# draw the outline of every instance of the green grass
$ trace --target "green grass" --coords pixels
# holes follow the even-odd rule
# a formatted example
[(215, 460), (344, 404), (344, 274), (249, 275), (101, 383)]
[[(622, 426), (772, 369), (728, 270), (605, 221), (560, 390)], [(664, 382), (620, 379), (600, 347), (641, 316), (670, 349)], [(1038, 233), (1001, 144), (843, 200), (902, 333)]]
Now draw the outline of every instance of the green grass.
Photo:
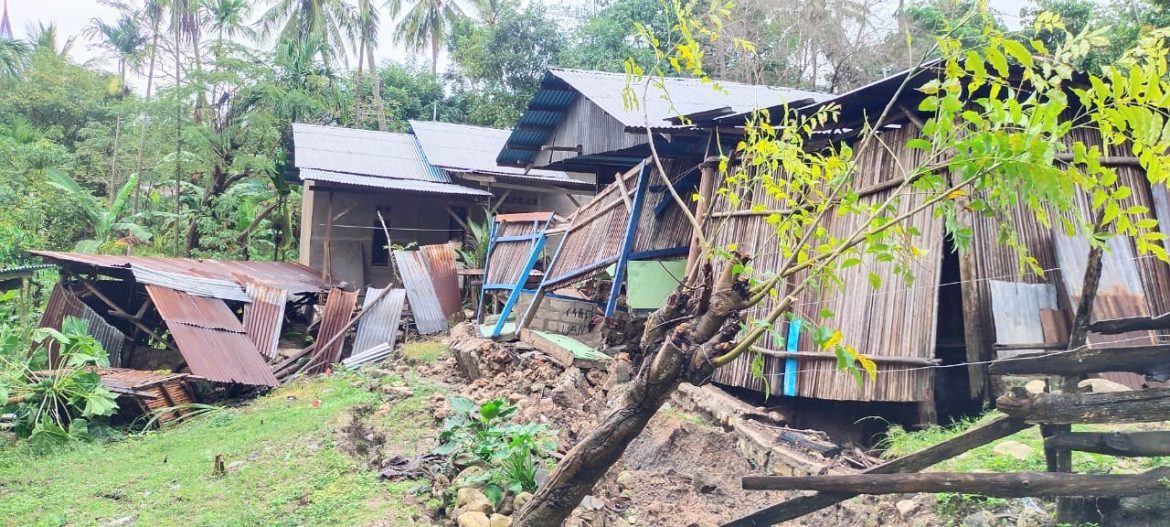
[[(423, 512), (409, 494), (418, 482), (382, 483), (374, 472), (359, 467), (356, 461), (333, 448), (335, 432), (346, 419), (346, 410), (360, 404), (380, 405), (379, 396), (364, 389), (364, 377), (340, 374), (330, 378), (318, 378), (293, 383), (247, 405), (194, 420), (165, 431), (142, 434), (109, 444), (84, 444), (44, 456), (33, 455), (21, 444), (0, 446), (0, 526), (98, 525), (127, 516), (136, 518), (130, 525), (186, 526), (415, 525), (410, 516)], [(370, 420), (385, 431), (390, 450), (412, 455), (428, 434), (430, 388), (413, 383), (414, 396), (393, 404), (385, 414)], [(212, 475), (213, 460), (218, 453), (230, 468), (223, 476)]]
[(400, 350), (403, 356), (412, 362), (417, 363), (433, 363), (447, 353), (448, 349), (448, 345), (444, 341), (438, 340), (422, 340), (405, 343)]
[[(1030, 428), (1008, 437), (971, 450), (961, 455), (938, 464), (929, 470), (938, 471), (975, 472), (981, 471), (1000, 472), (1025, 471), (1044, 471), (1046, 467), (1043, 451), (1043, 443), (1038, 426)], [(970, 419), (949, 427), (933, 427), (921, 431), (909, 432), (898, 426), (891, 426), (883, 445), (886, 449), (884, 456), (890, 458), (900, 457), (959, 435), (971, 427), (990, 420), (999, 413), (990, 412), (980, 418)], [(1132, 473), (1170, 464), (1170, 458), (1119, 458), (1105, 455), (1073, 451), (1073, 470), (1080, 473)], [(1004, 441), (1016, 441), (1032, 447), (1031, 455), (1023, 460), (993, 452), (995, 446)], [(1119, 431), (1123, 427), (1099, 425), (1073, 425), (1073, 431)]]

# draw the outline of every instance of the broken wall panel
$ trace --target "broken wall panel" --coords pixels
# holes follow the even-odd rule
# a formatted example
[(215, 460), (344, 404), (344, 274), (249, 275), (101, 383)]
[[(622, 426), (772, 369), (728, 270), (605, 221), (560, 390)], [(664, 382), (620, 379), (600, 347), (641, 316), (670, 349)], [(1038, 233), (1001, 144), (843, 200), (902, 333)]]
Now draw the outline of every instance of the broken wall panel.
[[(844, 344), (852, 345), (863, 355), (895, 359), (877, 362), (877, 377), (859, 384), (852, 376), (837, 369), (835, 359), (801, 358), (797, 360), (795, 395), (830, 400), (917, 402), (933, 400), (933, 371), (896, 362), (897, 358), (927, 359), (935, 356), (938, 285), (942, 260), (943, 224), (929, 208), (912, 215), (905, 224), (922, 233), (914, 240), (922, 255), (913, 261), (914, 279), (911, 284), (898, 275), (891, 264), (875, 262), (872, 255), (863, 256), (861, 264), (840, 271), (841, 288), (825, 292), (807, 290), (798, 297), (792, 314), (802, 319), (796, 351), (817, 351), (812, 338), (813, 329), (819, 326), (842, 331)], [(774, 271), (784, 264), (782, 252), (764, 213), (728, 214), (757, 207), (765, 211), (785, 208), (765, 191), (763, 181), (754, 181), (739, 193), (746, 201), (735, 206), (723, 198), (713, 200), (711, 232), (711, 243), (719, 248), (735, 243), (740, 251), (753, 256), (751, 267), (760, 272)], [(778, 335), (765, 338), (756, 345), (770, 353), (764, 357), (763, 380), (752, 374), (750, 353), (715, 371), (714, 382), (777, 394), (783, 394), (788, 327), (781, 327)], [(887, 149), (883, 144), (856, 153), (859, 170), (853, 188), (863, 189), (898, 180), (902, 175), (900, 168), (922, 165), (922, 152), (909, 149)], [(845, 237), (857, 226), (858, 217), (831, 215), (824, 225), (832, 236)], [(885, 145), (900, 145), (918, 134), (916, 127), (906, 126), (885, 133)], [(909, 212), (921, 204), (922, 196), (910, 195), (897, 202), (894, 214)], [(752, 309), (747, 318), (763, 319), (778, 299), (769, 299)], [(887, 200), (893, 190), (884, 190), (859, 198), (863, 206)], [(882, 286), (876, 290), (870, 285), (869, 272), (879, 275)], [(716, 274), (729, 263), (716, 259)], [(819, 316), (824, 308), (834, 313), (830, 319)]]
[(436, 293), (444, 314), (448, 319), (462, 311), (462, 305), (456, 266), (456, 253), (454, 247), (450, 244), (437, 244), (420, 247)]
[[(85, 320), (88, 324), (88, 333), (96, 339), (107, 353), (111, 365), (121, 364), (123, 352), (129, 340), (127, 336), (108, 322), (61, 284), (57, 282), (54, 286), (39, 323), (39, 327), (48, 327), (60, 331), (65, 317), (70, 316)], [(59, 345), (52, 339), (43, 344), (46, 350), (49, 366), (56, 367), (59, 363)]]
[(363, 308), (366, 312), (358, 323), (351, 356), (355, 357), (380, 344), (387, 344), (392, 351), (395, 344), (401, 320), (401, 316), (406, 298), (406, 291), (402, 289), (394, 289), (388, 292), (375, 304), (371, 305), (382, 290), (371, 287), (366, 290)]
[(397, 268), (405, 288), (416, 328), (420, 334), (432, 334), (447, 330), (446, 318), (443, 313), (441, 305), (427, 271), (426, 265), (418, 251), (403, 251), (397, 250), (393, 252)]
[(271, 372), (260, 351), (247, 336), (243, 325), (221, 299), (194, 296), (187, 293), (149, 284), (146, 289), (192, 373), (216, 382), (237, 383), (258, 386), (276, 386), (278, 382)]
[(312, 373), (320, 373), (329, 365), (338, 361), (344, 344), (344, 337), (337, 337), (345, 330), (352, 317), (357, 302), (358, 292), (348, 292), (338, 289), (333, 289), (328, 294), (317, 335), (314, 341), (317, 346), (328, 346), (315, 350), (313, 363), (307, 367), (306, 371)]
[(244, 327), (249, 340), (253, 342), (265, 358), (273, 360), (278, 350), (280, 336), (284, 320), (284, 313), (288, 295), (284, 290), (257, 284), (250, 283), (245, 286), (247, 294), (252, 301), (244, 307)]
[[(1058, 311), (1059, 307), (1056, 288), (1050, 284), (1034, 284), (989, 280), (988, 284), (991, 294), (995, 333), (995, 343), (1000, 345), (1055, 344), (1067, 341), (1067, 335), (1062, 336), (1063, 340), (1048, 340), (1051, 330), (1046, 331), (1045, 315), (1045, 311)], [(999, 358), (1010, 358), (1021, 354), (1040, 352), (1041, 349), (998, 350)]]

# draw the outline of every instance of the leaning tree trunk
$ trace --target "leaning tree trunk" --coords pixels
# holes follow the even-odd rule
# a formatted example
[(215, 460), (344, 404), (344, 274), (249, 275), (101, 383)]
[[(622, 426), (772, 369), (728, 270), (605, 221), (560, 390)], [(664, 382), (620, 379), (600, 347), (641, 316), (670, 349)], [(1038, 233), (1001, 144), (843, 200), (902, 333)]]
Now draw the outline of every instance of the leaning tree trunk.
[(514, 518), (513, 527), (549, 527), (561, 525), (610, 468), (682, 382), (701, 384), (707, 382), (715, 368), (710, 359), (727, 351), (739, 331), (740, 311), (747, 305), (749, 290), (746, 282), (737, 278), (729, 265), (716, 284), (712, 285), (711, 266), (707, 264), (697, 287), (682, 287), (671, 296), (666, 305), (648, 318), (640, 346), (646, 355), (638, 374), (632, 381), (621, 405), (609, 413), (596, 428), (567, 454), (532, 499)]

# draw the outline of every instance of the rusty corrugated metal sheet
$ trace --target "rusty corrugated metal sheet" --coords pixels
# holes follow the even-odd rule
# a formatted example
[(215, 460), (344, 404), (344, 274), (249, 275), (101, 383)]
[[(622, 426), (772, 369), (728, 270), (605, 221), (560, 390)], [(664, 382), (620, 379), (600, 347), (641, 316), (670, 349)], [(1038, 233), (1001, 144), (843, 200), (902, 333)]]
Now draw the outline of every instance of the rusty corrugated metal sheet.
[(396, 339), (407, 292), (403, 289), (394, 289), (386, 293), (376, 305), (370, 305), (382, 290), (371, 287), (366, 291), (363, 309), (371, 310), (358, 322), (356, 335), (352, 349), (351, 357), (357, 357), (362, 353), (380, 344), (388, 344), (392, 351)]
[[(39, 327), (50, 327), (61, 331), (64, 318), (70, 315), (88, 321), (88, 333), (96, 339), (107, 352), (110, 364), (120, 364), (122, 353), (128, 341), (128, 337), (117, 328), (111, 325), (92, 309), (59, 283), (56, 283), (40, 320)], [(45, 345), (49, 365), (56, 366), (59, 360), (58, 353), (59, 345), (54, 341), (48, 341)]]
[(284, 319), (284, 311), (288, 296), (286, 291), (258, 284), (248, 284), (245, 289), (252, 301), (244, 307), (244, 318), (243, 322), (245, 331), (249, 338), (266, 358), (271, 359), (276, 355), (281, 331)]
[(183, 292), (148, 284), (146, 288), (157, 310), (169, 329), (173, 339), (187, 363), (192, 373), (216, 382), (235, 383), (262, 386), (276, 386), (278, 383), (257, 347), (248, 339), (243, 326), (223, 300), (193, 296)]
[(449, 319), (461, 310), (462, 305), (456, 266), (456, 253), (453, 246), (449, 244), (439, 244), (420, 247), (436, 293), (445, 317)]
[[(106, 368), (88, 367), (85, 369), (97, 373), (103, 386), (121, 396), (134, 398), (144, 412), (149, 413), (166, 408), (172, 410), (158, 414), (159, 421), (165, 423), (188, 413), (190, 409), (181, 407), (195, 401), (187, 381), (188, 374), (174, 373), (166, 373), (120, 368)], [(56, 370), (32, 372), (35, 378), (47, 378), (56, 375)]]
[(406, 289), (409, 303), (416, 327), (420, 334), (430, 334), (440, 332), (447, 329), (446, 319), (420, 252), (395, 250), (393, 252), (398, 271)]
[(333, 281), (322, 279), (320, 273), (306, 266), (292, 262), (207, 260), (176, 258), (100, 255), (47, 251), (29, 251), (32, 253), (57, 262), (100, 268), (123, 275), (128, 272), (141, 283), (158, 285), (198, 295), (248, 302), (243, 286), (249, 282), (285, 290), (294, 295), (317, 292), (333, 285)]
[[(323, 345), (331, 340), (343, 330), (350, 320), (357, 302), (358, 292), (348, 292), (338, 289), (332, 289), (328, 294), (321, 321), (315, 341), (319, 345)], [(324, 370), (326, 366), (339, 360), (344, 341), (344, 337), (336, 339), (327, 349), (316, 349), (314, 362), (305, 370), (311, 373), (318, 373)]]

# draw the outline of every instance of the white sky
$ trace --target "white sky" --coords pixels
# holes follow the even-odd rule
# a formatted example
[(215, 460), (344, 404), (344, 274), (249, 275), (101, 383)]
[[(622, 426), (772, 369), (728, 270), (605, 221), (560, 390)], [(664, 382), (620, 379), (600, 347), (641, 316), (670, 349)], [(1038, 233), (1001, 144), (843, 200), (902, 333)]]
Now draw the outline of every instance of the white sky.
[[(17, 38), (23, 38), (29, 25), (38, 21), (55, 22), (63, 36), (77, 36), (73, 53), (76, 60), (83, 62), (96, 58), (101, 51), (93, 47), (93, 42), (82, 34), (93, 18), (100, 18), (111, 21), (116, 17), (116, 9), (99, 4), (96, 0), (0, 0), (8, 2), (9, 15)], [(389, 38), (384, 38), (375, 55), (378, 60), (392, 59), (400, 62), (414, 60), (424, 64), (429, 61), (429, 55), (424, 52), (419, 57), (405, 51), (391, 43)], [(1021, 8), (1032, 3), (1027, 0), (991, 0), (992, 8), (1002, 14), (1009, 27), (1016, 27), (1020, 21), (1018, 15)], [(596, 0), (533, 0), (543, 2), (558, 10), (588, 9), (595, 5)], [(262, 0), (255, 0), (254, 16), (258, 16), (269, 2)], [(898, 0), (885, 0), (895, 5)], [(113, 69), (112, 64), (105, 64), (108, 69)]]

